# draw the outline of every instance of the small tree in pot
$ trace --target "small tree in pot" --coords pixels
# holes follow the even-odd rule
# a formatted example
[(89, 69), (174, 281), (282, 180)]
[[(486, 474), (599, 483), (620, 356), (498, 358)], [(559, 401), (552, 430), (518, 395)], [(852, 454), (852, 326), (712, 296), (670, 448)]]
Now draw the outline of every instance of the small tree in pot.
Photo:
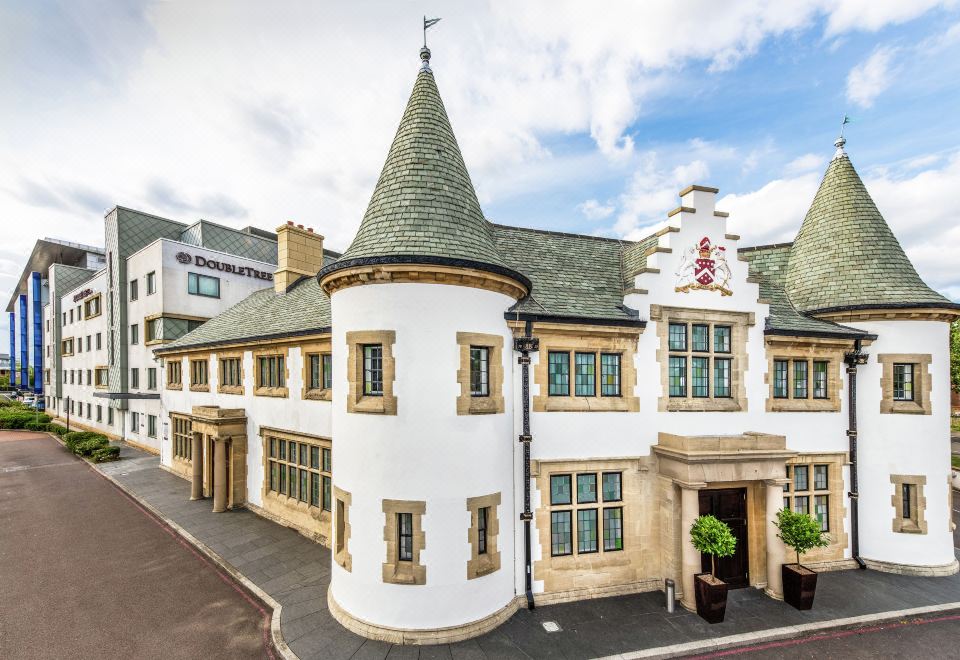
[(692, 544), (696, 550), (711, 557), (711, 572), (695, 575), (695, 592), (697, 613), (709, 623), (720, 623), (724, 618), (728, 587), (726, 583), (716, 577), (716, 558), (732, 556), (735, 551), (737, 542), (728, 525), (711, 515), (697, 517), (690, 531)]
[(817, 573), (801, 565), (800, 556), (812, 549), (829, 545), (829, 539), (821, 529), (821, 523), (815, 518), (807, 514), (794, 512), (788, 509), (781, 509), (777, 514), (777, 519), (773, 522), (779, 531), (778, 537), (796, 553), (796, 564), (783, 564), (781, 569), (785, 602), (801, 610), (811, 610), (815, 594), (817, 579)]

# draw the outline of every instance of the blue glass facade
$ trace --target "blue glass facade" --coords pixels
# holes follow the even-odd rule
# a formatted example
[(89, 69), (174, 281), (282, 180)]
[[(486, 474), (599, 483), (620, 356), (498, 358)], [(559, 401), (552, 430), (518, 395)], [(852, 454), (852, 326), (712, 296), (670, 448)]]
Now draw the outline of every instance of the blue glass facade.
[(10, 345), (9, 349), (10, 361), (10, 374), (9, 378), (10, 386), (15, 387), (17, 382), (16, 371), (16, 339), (15, 312), (9, 312), (9, 335)]
[(25, 389), (29, 387), (28, 351), (27, 300), (26, 294), (19, 295), (19, 316), (20, 354), (19, 365), (20, 369), (19, 382), (21, 388)]
[(33, 383), (33, 391), (39, 395), (43, 393), (43, 339), (42, 316), (42, 282), (40, 273), (35, 271), (31, 275), (31, 284), (33, 335), (33, 366), (34, 370)]

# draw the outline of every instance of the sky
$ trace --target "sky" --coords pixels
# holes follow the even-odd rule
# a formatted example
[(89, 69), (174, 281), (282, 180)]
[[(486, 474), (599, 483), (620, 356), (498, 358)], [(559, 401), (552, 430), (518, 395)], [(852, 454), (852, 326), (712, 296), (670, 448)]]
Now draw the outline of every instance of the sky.
[[(202, 218), (237, 227), (252, 225), (271, 230), (289, 220), (316, 228), (330, 249), (345, 250), (360, 223), (418, 70), (423, 14), (443, 18), (428, 34), (432, 68), (485, 214), (497, 223), (633, 239), (649, 234), (679, 202), (677, 192), (691, 183), (719, 187), (718, 208), (730, 212), (729, 227), (747, 246), (792, 240), (815, 194), (845, 113), (855, 120), (846, 127), (847, 151), (880, 209), (927, 284), (960, 301), (960, 224), (954, 201), (960, 178), (960, 0), (827, 0), (624, 2), (387, 1), (319, 2), (72, 0), (3, 0), (0, 13), (0, 299), (7, 300), (36, 238), (47, 236), (102, 246), (104, 213), (119, 204), (188, 223)], [(0, 337), (8, 337), (3, 314)]]

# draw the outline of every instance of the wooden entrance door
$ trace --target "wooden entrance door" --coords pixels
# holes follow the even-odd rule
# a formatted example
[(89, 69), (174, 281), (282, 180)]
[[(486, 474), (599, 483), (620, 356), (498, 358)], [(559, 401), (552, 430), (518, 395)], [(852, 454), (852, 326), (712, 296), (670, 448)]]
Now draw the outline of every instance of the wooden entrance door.
[[(717, 577), (727, 582), (731, 589), (749, 586), (746, 488), (732, 489), (703, 490), (699, 491), (699, 503), (700, 515), (711, 515), (728, 524), (737, 540), (736, 549), (734, 556), (716, 559), (716, 571)], [(711, 559), (709, 555), (702, 555), (702, 571), (709, 572), (711, 568)]]

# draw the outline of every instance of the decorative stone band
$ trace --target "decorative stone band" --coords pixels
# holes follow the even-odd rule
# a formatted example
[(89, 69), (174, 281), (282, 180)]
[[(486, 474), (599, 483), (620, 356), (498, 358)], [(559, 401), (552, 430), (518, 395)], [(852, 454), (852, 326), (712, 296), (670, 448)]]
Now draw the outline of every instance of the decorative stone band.
[(919, 565), (912, 565), (875, 560), (864, 557), (863, 559), (869, 569), (876, 570), (882, 572), (911, 576), (940, 577), (953, 575), (960, 571), (960, 563), (956, 559), (952, 562), (946, 564), (929, 566)]
[(829, 308), (804, 312), (819, 319), (832, 321), (837, 323), (863, 321), (881, 320), (935, 320), (952, 322), (960, 318), (960, 304), (948, 302), (938, 303), (926, 303), (883, 304)]
[(455, 643), (487, 633), (504, 623), (517, 611), (524, 600), (524, 596), (513, 597), (503, 607), (484, 618), (461, 625), (448, 627), (416, 630), (395, 628), (374, 624), (355, 617), (340, 606), (334, 598), (332, 590), (328, 589), (328, 608), (333, 618), (350, 631), (369, 639), (396, 644), (419, 645)]
[(468, 260), (409, 255), (349, 259), (332, 263), (321, 270), (317, 275), (320, 285), (328, 295), (340, 289), (358, 285), (393, 282), (445, 284), (474, 287), (502, 293), (518, 300), (526, 296), (532, 289), (530, 281), (524, 276), (507, 268)]

